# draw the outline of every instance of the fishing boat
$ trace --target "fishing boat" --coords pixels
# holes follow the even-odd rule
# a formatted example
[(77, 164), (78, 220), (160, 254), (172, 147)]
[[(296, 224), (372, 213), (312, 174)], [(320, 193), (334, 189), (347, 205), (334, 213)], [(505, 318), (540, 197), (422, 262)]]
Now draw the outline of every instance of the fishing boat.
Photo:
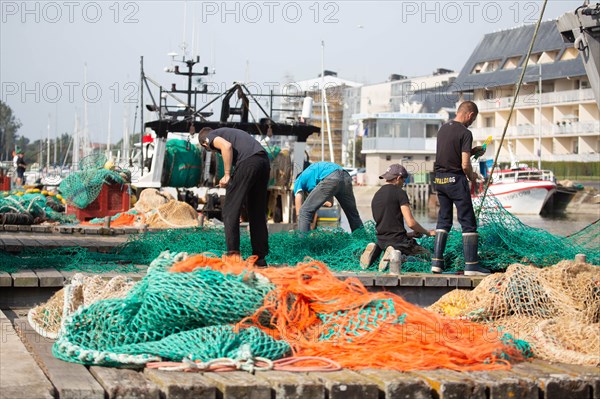
[[(542, 210), (544, 206), (556, 191), (557, 186), (553, 172), (549, 170), (541, 170), (521, 166), (517, 168), (505, 169), (493, 172), (492, 177), (492, 183), (489, 185), (487, 195), (494, 197), (498, 200), (507, 211), (514, 214), (539, 214)], [(473, 195), (477, 197), (483, 193), (481, 189), (478, 194)]]

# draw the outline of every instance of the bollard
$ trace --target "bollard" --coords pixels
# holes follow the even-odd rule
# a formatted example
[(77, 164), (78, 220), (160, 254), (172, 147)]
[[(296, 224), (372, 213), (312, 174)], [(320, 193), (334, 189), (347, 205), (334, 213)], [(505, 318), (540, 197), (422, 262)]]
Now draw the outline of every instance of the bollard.
[(575, 257), (575, 262), (580, 263), (586, 263), (586, 255), (584, 254), (577, 254)]
[(391, 258), (389, 262), (389, 270), (390, 274), (400, 274), (401, 266), (401, 251), (397, 250), (394, 250), (391, 255)]
[(109, 216), (105, 216), (104, 221), (104, 228), (106, 229), (110, 229), (110, 227), (111, 217)]

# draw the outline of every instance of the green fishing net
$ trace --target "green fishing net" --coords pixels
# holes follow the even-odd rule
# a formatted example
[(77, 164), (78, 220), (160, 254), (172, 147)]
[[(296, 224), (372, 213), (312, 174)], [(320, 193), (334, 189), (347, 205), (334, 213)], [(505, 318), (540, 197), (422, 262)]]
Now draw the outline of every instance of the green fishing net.
[(104, 184), (125, 184), (126, 180), (124, 176), (127, 172), (105, 169), (104, 166), (107, 161), (106, 157), (101, 154), (94, 154), (84, 158), (80, 162), (80, 170), (70, 174), (62, 180), (59, 186), (59, 190), (64, 198), (71, 204), (80, 209), (84, 209), (96, 199), (100, 193)]
[(60, 207), (60, 202), (53, 197), (48, 197), (40, 193), (28, 193), (20, 195), (14, 194), (10, 194), (10, 192), (5, 192), (0, 198), (0, 214), (7, 214), (11, 213), (25, 215), (29, 215), (34, 219), (40, 219), (46, 221), (53, 221), (63, 223), (75, 222), (75, 217), (66, 215), (62, 212), (57, 211), (54, 208)]
[(164, 186), (175, 187), (195, 187), (199, 184), (202, 168), (202, 160), (201, 153), (197, 146), (192, 144), (188, 141), (184, 140), (173, 139), (167, 141), (162, 180)]
[(189, 273), (171, 273), (166, 269), (177, 261), (183, 259), (182, 255), (165, 252), (152, 262), (145, 277), (133, 287), (126, 298), (102, 300), (80, 308), (65, 320), (58, 338), (53, 347), (53, 354), (60, 359), (77, 363), (103, 365), (142, 364), (151, 360), (168, 359), (179, 361), (184, 359), (205, 361), (221, 357), (239, 358), (241, 345), (248, 344), (252, 355), (272, 359), (281, 358), (289, 349), (287, 343), (273, 339), (256, 328), (234, 332), (230, 325), (252, 314), (262, 305), (265, 295), (275, 287), (262, 276), (253, 274), (237, 275), (221, 273), (208, 268), (201, 268)]
[[(10, 272), (26, 268), (53, 267), (63, 270), (82, 270), (102, 272), (111, 271), (132, 271), (134, 265), (147, 265), (164, 251), (195, 253), (211, 252), (219, 256), (225, 252), (225, 236), (222, 228), (213, 227), (186, 229), (170, 229), (133, 235), (123, 244), (106, 253), (91, 252), (81, 248), (63, 248), (51, 250), (26, 249), (16, 256), (0, 251), (0, 270)], [(486, 199), (486, 206), (479, 215), (479, 255), (483, 266), (494, 271), (502, 271), (514, 263), (533, 264), (540, 267), (552, 265), (563, 259), (573, 259), (577, 253), (586, 254), (588, 263), (600, 266), (600, 223), (593, 224), (580, 232), (569, 237), (554, 235), (542, 229), (527, 226), (492, 199)], [(359, 258), (368, 243), (375, 241), (375, 224), (368, 220), (363, 228), (351, 233), (338, 229), (321, 229), (305, 234), (295, 231), (273, 233), (269, 235), (270, 252), (266, 260), (273, 265), (294, 265), (308, 257), (322, 261), (335, 271), (360, 271)], [(461, 230), (452, 229), (449, 234), (447, 246), (444, 256), (448, 271), (462, 270), (464, 266)], [(409, 256), (402, 262), (402, 272), (430, 272), (430, 261), (427, 256)], [(252, 254), (249, 233), (241, 231), (241, 250), (244, 258)], [(434, 237), (424, 237), (416, 240), (421, 245), (432, 252)], [(368, 271), (375, 271), (376, 264)]]

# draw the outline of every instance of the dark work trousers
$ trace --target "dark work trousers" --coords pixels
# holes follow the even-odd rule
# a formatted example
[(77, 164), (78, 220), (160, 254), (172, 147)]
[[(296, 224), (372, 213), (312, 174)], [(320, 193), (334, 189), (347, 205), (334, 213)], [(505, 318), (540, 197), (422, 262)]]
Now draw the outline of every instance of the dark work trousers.
[(442, 173), (436, 173), (434, 182), (437, 193), (440, 206), (438, 216), (436, 229), (440, 229), (449, 232), (452, 227), (453, 219), (453, 203), (457, 207), (457, 217), (462, 229), (462, 233), (477, 232), (477, 226), (471, 198), (468, 180), (464, 174)]
[(237, 164), (226, 191), (226, 196), (222, 213), (226, 239), (227, 252), (231, 253), (240, 252), (240, 217), (242, 205), (246, 206), (249, 221), (252, 253), (260, 258), (266, 257), (269, 253), (267, 222), (267, 190), (270, 173), (270, 166), (268, 156), (263, 151), (248, 158)]

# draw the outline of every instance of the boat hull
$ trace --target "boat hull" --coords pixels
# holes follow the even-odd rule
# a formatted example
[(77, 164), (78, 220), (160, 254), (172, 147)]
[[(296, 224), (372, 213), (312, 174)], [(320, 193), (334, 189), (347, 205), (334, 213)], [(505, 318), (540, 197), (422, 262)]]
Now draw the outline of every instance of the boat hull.
[(524, 182), (500, 183), (495, 183), (490, 185), (488, 189), (488, 195), (497, 199), (507, 211), (513, 214), (539, 214), (546, 203), (556, 189), (556, 184), (546, 181), (522, 181)]

